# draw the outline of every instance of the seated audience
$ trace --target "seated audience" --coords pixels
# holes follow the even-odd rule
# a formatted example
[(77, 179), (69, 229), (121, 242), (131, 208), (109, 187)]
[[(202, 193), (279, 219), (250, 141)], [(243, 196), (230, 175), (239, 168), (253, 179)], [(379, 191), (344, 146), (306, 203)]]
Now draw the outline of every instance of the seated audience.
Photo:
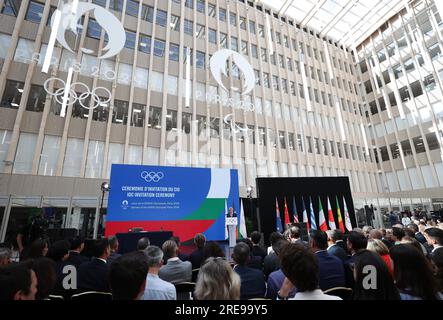
[(38, 239), (31, 243), (30, 247), (23, 250), (23, 260), (30, 259), (36, 259), (41, 257), (45, 257), (47, 254), (49, 249), (49, 245), (47, 240), (42, 239)]
[(146, 280), (146, 285), (143, 296), (142, 300), (176, 300), (177, 296), (175, 286), (172, 284), (163, 280), (158, 276), (160, 268), (163, 264), (163, 251), (159, 247), (155, 246), (149, 246), (144, 251), (147, 257), (147, 263), (149, 268)]
[(241, 282), (240, 291), (240, 295), (242, 300), (246, 299), (257, 298), (262, 298), (265, 296), (266, 288), (263, 272), (259, 270), (249, 267), (247, 265), (251, 257), (250, 252), (250, 247), (246, 243), (240, 242), (234, 248), (232, 255), (235, 265), (233, 269), (240, 277)]
[(289, 231), (289, 241), (292, 243), (299, 244), (303, 245), (308, 248), (309, 246), (309, 244), (301, 239), (301, 235), (300, 228), (296, 226), (292, 226), (288, 229)]
[(168, 240), (163, 244), (162, 249), (165, 256), (169, 257), (166, 264), (161, 267), (158, 274), (160, 278), (164, 280), (173, 284), (184, 282), (190, 282), (192, 278), (192, 266), (191, 262), (187, 261), (183, 262), (178, 257), (178, 248), (176, 242), (171, 240)]
[(207, 241), (203, 249), (203, 262), (210, 257), (225, 257), (225, 253), (224, 252), (216, 241), (209, 241), (208, 243)]
[(0, 301), (9, 300), (34, 300), (37, 292), (37, 278), (35, 272), (31, 268), (31, 261), (27, 262), (23, 262), (15, 264), (9, 264), (0, 267)]
[(137, 250), (142, 251), (146, 249), (150, 244), (150, 239), (146, 237), (143, 237), (138, 240), (137, 246)]
[(319, 271), (319, 281), (320, 287), (323, 291), (331, 288), (338, 287), (345, 287), (345, 273), (343, 263), (338, 257), (329, 254), (327, 250), (328, 245), (327, 240), (327, 236), (325, 232), (318, 230), (310, 230), (310, 248), (317, 258)]
[(93, 257), (90, 261), (83, 263), (80, 267), (78, 271), (78, 288), (82, 291), (91, 291), (108, 292), (110, 291), (108, 279), (109, 271), (109, 267), (107, 263), (107, 260), (110, 255), (110, 247), (109, 243), (107, 239), (97, 240), (96, 241), (93, 246)]
[(343, 234), (340, 230), (336, 229), (337, 230), (330, 230), (326, 231), (327, 236), (328, 246), (327, 250), (329, 254), (337, 257), (344, 262), (348, 259), (347, 253), (346, 252), (343, 248), (336, 244), (338, 240), (344, 239), (343, 238)]
[(118, 253), (119, 246), (119, 242), (116, 236), (113, 236), (109, 238), (109, 242), (111, 251), (110, 255), (107, 261), (107, 262), (109, 265), (113, 263), (117, 258), (121, 256), (122, 255)]
[(250, 250), (250, 258), (247, 266), (262, 271), (263, 267), (263, 261), (261, 257), (259, 256), (255, 256), (252, 254), (253, 244), (251, 240), (247, 238), (246, 239), (242, 239), (237, 241), (237, 243), (241, 242), (245, 243), (249, 246)]
[(367, 248), (368, 250), (378, 254), (382, 259), (385, 263), (392, 276), (393, 274), (393, 270), (392, 261), (389, 254), (389, 250), (388, 248), (381, 240), (377, 239), (369, 239), (368, 241)]
[(290, 292), (293, 292), (296, 288), (296, 295), (288, 300), (341, 300), (341, 298), (325, 294), (319, 288), (319, 269), (317, 260), (314, 253), (299, 244), (286, 243), (281, 250), (280, 254), (282, 270), (285, 276), (285, 279), (281, 288), (278, 293), (277, 299), (288, 299)]
[(46, 257), (42, 257), (37, 259), (33, 260), (32, 268), (36, 274), (37, 280), (37, 289), (36, 300), (42, 300), (47, 299), (54, 289), (56, 284), (57, 278), (56, 272), (55, 265), (54, 261)]
[[(353, 300), (400, 300), (400, 296), (386, 263), (377, 253), (366, 250), (361, 250), (356, 255), (354, 269), (355, 286), (353, 292)], [(376, 239), (377, 240), (369, 240), (370, 243), (377, 242), (378, 245), (383, 245), (387, 250), (387, 248), (380, 240)], [(375, 277), (367, 280), (371, 276)], [(369, 267), (369, 270), (365, 269)]]
[(203, 261), (203, 254), (204, 254), (203, 250), (206, 242), (206, 237), (202, 234), (200, 233), (195, 235), (194, 240), (194, 244), (195, 244), (197, 248), (191, 254), (189, 258), (189, 260), (192, 264), (192, 269), (196, 269), (200, 267)]
[[(279, 290), (283, 284), (285, 277), (280, 267), (277, 270), (270, 273), (267, 279), (267, 283), (266, 296), (267, 298), (275, 300), (277, 298), (277, 294)], [(279, 249), (275, 250), (274, 252), (278, 257), (281, 264), (279, 253), (281, 252), (281, 251), (280, 247)], [(296, 291), (297, 290), (294, 290), (289, 293), (288, 297), (290, 298), (294, 296)], [(284, 246), (287, 242), (285, 241), (280, 241), (281, 246)], [(302, 245), (304, 248), (305, 246), (300, 243), (297, 244)]]
[(148, 270), (147, 260), (145, 254), (141, 251), (130, 252), (119, 257), (110, 265), (109, 272), (109, 283), (112, 294), (114, 300), (139, 300), (142, 296), (146, 287), (146, 277)]
[(89, 258), (85, 256), (81, 255), (81, 253), (84, 249), (84, 239), (78, 237), (70, 240), (70, 247), (69, 256), (67, 260), (66, 261), (67, 264), (69, 264), (73, 265), (78, 269), (81, 264), (85, 262), (89, 261)]
[(272, 232), (269, 237), (270, 246), (267, 249), (267, 255), (269, 255), (273, 250), (273, 244), (280, 240), (286, 240), (282, 234), (278, 232)]
[(260, 244), (261, 238), (261, 234), (257, 231), (253, 231), (251, 234), (251, 240), (253, 244), (252, 255), (256, 256), (260, 256), (264, 261), (264, 259), (267, 254), (266, 250), (261, 247)]
[(12, 253), (11, 249), (10, 249), (6, 247), (1, 247), (0, 250), (0, 266), (6, 265), (11, 263), (12, 262), (11, 257), (12, 257)]
[(353, 288), (354, 286), (354, 279), (353, 272), (355, 260), (355, 255), (361, 250), (365, 250), (367, 246), (367, 238), (362, 233), (355, 231), (351, 231), (347, 239), (347, 244), (348, 250), (351, 254), (351, 257), (347, 260), (346, 260), (344, 264), (346, 280), (346, 287)]
[(435, 300), (440, 299), (440, 295), (438, 292), (438, 285), (435, 279), (430, 265), (425, 256), (417, 248), (407, 244), (400, 244), (390, 248), (390, 253), (394, 266), (394, 279), (402, 300)]
[(178, 256), (181, 261), (189, 261), (189, 255), (181, 252), (180, 248), (181, 246), (180, 238), (176, 236), (174, 236), (169, 239), (172, 240), (176, 242), (178, 249), (179, 247), (179, 252)]
[(195, 288), (194, 297), (197, 300), (240, 300), (240, 284), (241, 284), (239, 275), (233, 271), (229, 263), (223, 258), (219, 257), (215, 258), (209, 257), (201, 267), (197, 280)]
[(280, 260), (278, 256), (280, 251), (281, 247), (287, 243), (289, 242), (283, 239), (281, 237), (278, 241), (274, 242), (272, 252), (265, 257), (263, 265), (264, 265), (263, 271), (266, 278), (267, 279), (270, 274), (280, 268)]

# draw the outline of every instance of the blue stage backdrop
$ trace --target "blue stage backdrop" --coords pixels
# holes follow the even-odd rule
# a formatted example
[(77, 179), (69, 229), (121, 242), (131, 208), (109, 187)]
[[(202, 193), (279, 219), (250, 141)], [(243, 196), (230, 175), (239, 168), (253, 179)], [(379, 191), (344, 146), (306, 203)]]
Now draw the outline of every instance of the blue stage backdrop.
[(128, 165), (113, 164), (111, 173), (110, 190), (106, 223), (106, 236), (127, 231), (132, 228), (139, 227), (146, 231), (173, 231), (174, 235), (180, 237), (181, 241), (186, 241), (193, 238), (196, 233), (204, 233), (208, 240), (223, 240), (227, 237), (225, 224), (226, 213), (232, 206), (236, 212), (240, 214), (239, 199), (238, 174), (236, 169), (222, 169), (175, 167)]

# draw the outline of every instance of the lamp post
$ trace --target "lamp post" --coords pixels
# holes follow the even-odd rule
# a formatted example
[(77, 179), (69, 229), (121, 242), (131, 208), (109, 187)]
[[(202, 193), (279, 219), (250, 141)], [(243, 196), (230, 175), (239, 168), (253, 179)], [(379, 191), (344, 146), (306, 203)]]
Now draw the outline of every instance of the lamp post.
[(100, 202), (100, 208), (96, 212), (94, 223), (94, 226), (93, 237), (95, 240), (96, 238), (97, 240), (99, 220), (102, 213), (103, 215), (103, 205), (105, 193), (110, 191), (110, 184), (107, 182), (103, 182), (101, 185), (101, 190), (102, 192)]

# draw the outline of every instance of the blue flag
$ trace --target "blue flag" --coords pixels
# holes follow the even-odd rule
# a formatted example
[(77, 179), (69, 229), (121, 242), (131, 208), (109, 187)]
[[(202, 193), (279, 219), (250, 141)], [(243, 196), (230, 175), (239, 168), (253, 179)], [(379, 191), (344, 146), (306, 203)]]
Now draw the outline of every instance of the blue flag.
[(311, 197), (309, 197), (310, 205), (310, 224), (311, 224), (310, 228), (314, 230), (317, 230), (317, 227), (315, 218), (315, 214), (313, 209), (313, 205), (311, 199)]
[(277, 197), (276, 198), (276, 231), (281, 233), (283, 230), (282, 224), (281, 221), (280, 213), (278, 204)]

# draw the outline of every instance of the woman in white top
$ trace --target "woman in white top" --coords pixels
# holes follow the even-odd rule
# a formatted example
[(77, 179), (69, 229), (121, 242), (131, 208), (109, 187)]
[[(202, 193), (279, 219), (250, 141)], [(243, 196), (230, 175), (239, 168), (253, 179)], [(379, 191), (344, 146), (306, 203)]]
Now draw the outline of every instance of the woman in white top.
[(282, 248), (279, 256), (281, 260), (281, 268), (286, 278), (285, 279), (281, 288), (278, 293), (277, 299), (287, 299), (290, 292), (296, 288), (296, 295), (288, 300), (343, 300), (339, 297), (325, 294), (319, 288), (319, 270), (317, 260), (314, 254), (303, 246), (299, 244), (288, 243)]

